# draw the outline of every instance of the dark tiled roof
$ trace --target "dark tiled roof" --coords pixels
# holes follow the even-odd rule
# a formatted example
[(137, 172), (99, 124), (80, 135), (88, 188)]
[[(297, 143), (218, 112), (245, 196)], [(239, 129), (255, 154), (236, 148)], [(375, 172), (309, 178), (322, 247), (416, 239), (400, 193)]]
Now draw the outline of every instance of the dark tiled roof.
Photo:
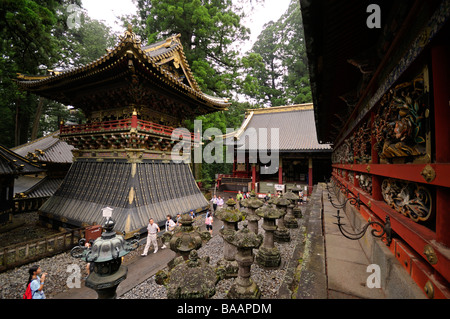
[(101, 162), (79, 159), (73, 163), (62, 184), (51, 198), (47, 200), (40, 209), (41, 213), (75, 226), (81, 226), (85, 224), (102, 223), (102, 208), (109, 207), (113, 208), (113, 217), (116, 221), (116, 231), (123, 231), (130, 232), (144, 230), (151, 216), (159, 225), (166, 220), (166, 215), (171, 214), (174, 218), (177, 213), (183, 213), (208, 207), (208, 203), (197, 186), (188, 165), (183, 163), (164, 162), (155, 160), (145, 160), (141, 163), (129, 163), (125, 161), (107, 161)]
[(252, 116), (243, 133), (239, 135), (238, 146), (244, 147), (248, 150), (274, 149), (278, 148), (281, 151), (331, 151), (330, 145), (326, 144), (319, 144), (317, 137), (314, 116), (314, 112), (312, 107), (293, 107), (283, 107), (253, 110)]
[(0, 175), (14, 175), (33, 174), (38, 173), (46, 171), (25, 158), (21, 156), (1, 145), (0, 146)]
[[(55, 132), (38, 139), (29, 142), (11, 149), (18, 154), (24, 157), (32, 156), (33, 152), (36, 155), (38, 160), (42, 162), (59, 163), (72, 163), (73, 156), (71, 151), (75, 148), (74, 147), (59, 139), (59, 131)], [(43, 153), (39, 152), (43, 150)]]
[(23, 192), (27, 197), (28, 198), (36, 198), (49, 197), (53, 195), (61, 184), (63, 180), (62, 178), (52, 178), (46, 177), (36, 184), (29, 189), (24, 192)]

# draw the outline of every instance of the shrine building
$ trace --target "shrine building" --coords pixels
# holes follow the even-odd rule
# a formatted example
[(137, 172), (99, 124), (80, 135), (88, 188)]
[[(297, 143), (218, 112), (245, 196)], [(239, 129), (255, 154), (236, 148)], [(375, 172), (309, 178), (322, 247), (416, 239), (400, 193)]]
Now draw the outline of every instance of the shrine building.
[[(347, 211), (368, 220), (389, 223), (392, 231), (391, 242), (383, 238), (382, 247), (388, 247), (386, 255), (399, 261), (395, 264), (412, 279), (428, 298), (450, 298), (450, 100), (450, 0), (416, 1), (314, 1), (300, 0), (303, 20), (318, 140), (332, 145), (332, 183), (339, 192), (342, 202), (347, 198), (359, 198), (361, 202), (359, 206), (346, 205)], [(383, 265), (383, 261), (374, 252), (375, 244), (369, 252), (374, 264)], [(387, 283), (382, 282), (383, 289), (396, 289)]]
[(233, 149), (234, 153), (233, 171), (231, 175), (220, 175), (218, 181), (221, 190), (230, 191), (249, 191), (253, 190), (260, 195), (269, 193), (274, 194), (279, 191), (283, 193), (290, 190), (297, 193), (301, 190), (306, 194), (311, 193), (314, 184), (325, 181), (331, 177), (331, 147), (327, 144), (320, 144), (317, 139), (313, 103), (253, 109), (249, 109), (246, 113), (245, 118), (240, 128), (233, 132), (222, 136), (227, 146)]
[(39, 214), (42, 221), (50, 224), (77, 227), (101, 223), (103, 207), (113, 208), (112, 215), (116, 222), (115, 231), (126, 231), (127, 237), (137, 232), (145, 232), (150, 216), (159, 224), (164, 223), (167, 214), (174, 215), (192, 210), (199, 212), (205, 210), (209, 205), (195, 182), (189, 164), (171, 161), (171, 150), (178, 138), (197, 146), (195, 135), (171, 137), (175, 128), (182, 127), (185, 119), (193, 119), (197, 116), (226, 109), (229, 104), (228, 100), (207, 95), (201, 91), (190, 70), (178, 34), (159, 42), (144, 47), (129, 27), (115, 47), (98, 59), (86, 65), (43, 76), (18, 75), (17, 84), (22, 89), (35, 94), (73, 107), (83, 111), (86, 118), (86, 123), (77, 125), (61, 125), (59, 138), (73, 146), (73, 162), (63, 182), (53, 195), (40, 207)]

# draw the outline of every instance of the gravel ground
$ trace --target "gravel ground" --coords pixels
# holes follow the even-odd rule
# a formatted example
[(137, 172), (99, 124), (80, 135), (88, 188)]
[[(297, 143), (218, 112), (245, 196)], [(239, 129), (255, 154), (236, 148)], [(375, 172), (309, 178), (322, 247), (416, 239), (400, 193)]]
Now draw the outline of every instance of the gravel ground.
[[(300, 228), (290, 230), (291, 241), (287, 243), (274, 243), (280, 251), (282, 261), (282, 265), (277, 269), (271, 270), (267, 270), (259, 266), (255, 261), (251, 269), (251, 276), (254, 282), (256, 282), (261, 291), (261, 298), (266, 299), (273, 299), (277, 297), (278, 291), (283, 281), (288, 262), (291, 258), (298, 241), (303, 240)], [(166, 299), (166, 288), (155, 283), (155, 275), (148, 279), (125, 294), (120, 297), (120, 299)], [(213, 238), (199, 249), (198, 253), (200, 257), (210, 256), (210, 265), (215, 266), (217, 262), (223, 257), (223, 238), (219, 235), (215, 235)], [(216, 293), (211, 299), (226, 299), (227, 293), (233, 284), (235, 280), (235, 278), (220, 280), (216, 286)], [(261, 229), (262, 220), (259, 221), (259, 233), (264, 234), (264, 230)], [(254, 255), (258, 252), (255, 248)]]
[[(33, 265), (40, 265), (42, 272), (48, 272), (44, 290), (47, 298), (51, 298), (52, 296), (65, 291), (69, 289), (67, 285), (67, 278), (74, 272), (67, 271), (69, 266), (78, 265), (82, 278), (86, 276), (85, 267), (86, 263), (78, 259), (72, 258), (68, 252), (46, 258), (0, 273), (0, 299), (21, 299), (26, 287), (29, 275), (27, 270)], [(13, 218), (24, 220), (25, 224), (15, 229), (0, 234), (1, 247), (2, 247), (58, 233), (58, 231), (38, 225), (38, 216), (37, 212), (19, 214)]]
[[(26, 283), (28, 278), (28, 269), (33, 265), (38, 263), (41, 267), (43, 272), (47, 272), (48, 274), (44, 290), (47, 298), (51, 298), (56, 295), (69, 289), (67, 285), (67, 280), (71, 273), (68, 267), (77, 264), (81, 272), (82, 279), (87, 275), (85, 271), (85, 262), (71, 257), (68, 252), (48, 258), (45, 258), (37, 262), (24, 265), (0, 274), (0, 299), (20, 299), (25, 290)], [(258, 285), (261, 291), (261, 297), (269, 299), (276, 298), (279, 288), (283, 281), (287, 265), (291, 257), (298, 242), (303, 240), (300, 228), (290, 230), (291, 237), (291, 241), (287, 243), (274, 243), (280, 250), (282, 261), (282, 265), (278, 269), (272, 270), (266, 270), (254, 263), (251, 269), (252, 274), (252, 278)], [(138, 285), (119, 298), (122, 299), (162, 299), (166, 298), (166, 291), (165, 286), (156, 285), (154, 275), (149, 279)], [(218, 260), (223, 257), (223, 238), (219, 235), (215, 235), (212, 239), (203, 246), (199, 251), (199, 256), (210, 256), (210, 265), (215, 266)], [(219, 281), (216, 287), (216, 293), (212, 299), (225, 299), (227, 294), (235, 279), (226, 279)], [(38, 230), (33, 226), (35, 223), (33, 214), (29, 214), (27, 224), (28, 232), (33, 232), (38, 235), (40, 231), (46, 232), (45, 229)], [(27, 231), (17, 229), (14, 233), (9, 232), (3, 235), (3, 240), (8, 237), (14, 238)], [(264, 234), (264, 230), (261, 229), (262, 219), (259, 223), (259, 233)], [(139, 255), (136, 253), (128, 256), (127, 261)], [(203, 222), (203, 218), (197, 220), (198, 224), (204, 227)], [(254, 250), (255, 256), (258, 250)]]

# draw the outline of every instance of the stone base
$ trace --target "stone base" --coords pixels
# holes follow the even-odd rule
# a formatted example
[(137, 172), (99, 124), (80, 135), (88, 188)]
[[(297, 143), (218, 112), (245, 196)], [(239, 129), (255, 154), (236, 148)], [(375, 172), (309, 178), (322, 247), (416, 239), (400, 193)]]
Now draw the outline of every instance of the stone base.
[(118, 271), (113, 274), (106, 276), (101, 276), (94, 272), (89, 275), (85, 282), (85, 286), (92, 289), (96, 291), (98, 295), (98, 299), (116, 299), (116, 290), (118, 286), (122, 281), (126, 279), (128, 270), (126, 266), (121, 265)]
[(277, 242), (289, 242), (290, 240), (290, 234), (288, 230), (286, 229), (282, 229), (284, 230), (278, 230), (274, 232), (274, 240)]
[(289, 229), (294, 229), (299, 227), (297, 220), (294, 218), (285, 217), (284, 222), (284, 226)]
[(297, 207), (293, 209), (293, 212), (292, 212), (295, 218), (302, 218), (303, 216), (302, 211), (300, 207)]
[(258, 286), (250, 279), (252, 282), (250, 286), (244, 287), (234, 284), (233, 285), (230, 289), (227, 295), (228, 299), (259, 299), (261, 296), (261, 292)]
[(218, 261), (216, 265), (216, 269), (218, 269), (220, 273), (223, 278), (233, 278), (237, 277), (239, 268), (237, 261), (233, 260), (234, 261), (230, 261), (223, 259), (222, 259)]
[(275, 268), (280, 266), (281, 262), (281, 256), (279, 251), (277, 247), (271, 248), (272, 249), (261, 246), (258, 251), (258, 252), (256, 256), (256, 262), (261, 266), (267, 268)]

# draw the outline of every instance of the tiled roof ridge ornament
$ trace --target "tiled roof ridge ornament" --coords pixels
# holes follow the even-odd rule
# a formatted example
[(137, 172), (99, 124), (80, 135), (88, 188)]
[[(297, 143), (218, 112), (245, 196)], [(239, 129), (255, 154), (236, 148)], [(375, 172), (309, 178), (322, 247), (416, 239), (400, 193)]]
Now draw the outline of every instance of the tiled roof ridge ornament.
[(124, 35), (123, 36), (119, 36), (120, 41), (125, 42), (129, 42), (137, 44), (140, 44), (141, 42), (141, 41), (135, 33), (133, 32), (131, 24), (128, 24), (127, 29), (124, 33)]

